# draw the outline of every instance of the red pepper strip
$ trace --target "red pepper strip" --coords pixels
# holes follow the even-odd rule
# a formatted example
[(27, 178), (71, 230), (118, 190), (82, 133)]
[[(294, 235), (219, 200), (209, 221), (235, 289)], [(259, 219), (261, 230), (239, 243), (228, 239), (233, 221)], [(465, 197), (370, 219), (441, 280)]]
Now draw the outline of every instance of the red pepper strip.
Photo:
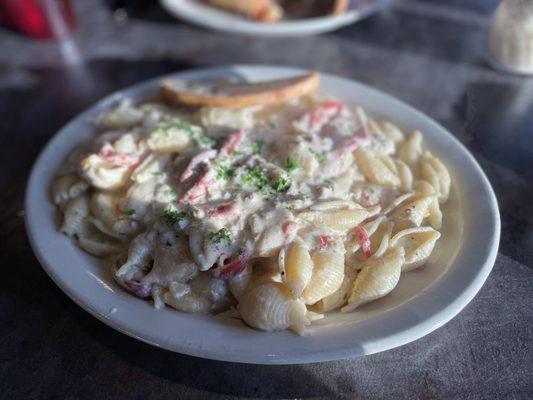
[(222, 146), (219, 151), (219, 156), (231, 156), (236, 147), (240, 145), (243, 141), (250, 130), (244, 129), (239, 131), (238, 131), (229, 135)]
[(363, 131), (363, 136), (359, 137), (355, 137), (348, 139), (342, 143), (336, 148), (332, 150), (332, 155), (335, 157), (339, 157), (344, 155), (355, 151), (360, 148), (368, 146), (371, 144), (368, 128), (364, 127), (360, 129)]
[(228, 279), (233, 277), (241, 273), (246, 267), (250, 258), (249, 254), (245, 252), (243, 254), (232, 257), (228, 263), (222, 266), (213, 269), (213, 276), (223, 279)]
[(183, 203), (187, 201), (194, 201), (203, 196), (207, 193), (208, 187), (212, 185), (216, 182), (216, 178), (214, 176), (214, 171), (210, 168), (187, 192), (182, 195), (178, 201), (179, 203)]
[(364, 254), (368, 258), (372, 255), (371, 248), (371, 243), (368, 235), (365, 229), (361, 227), (356, 227), (355, 229), (358, 236), (358, 238), (359, 242)]
[(319, 245), (321, 250), (327, 249), (329, 247), (330, 237), (329, 235), (323, 235), (319, 237)]
[(216, 217), (227, 215), (227, 214), (232, 212), (235, 208), (235, 204), (233, 203), (227, 203), (229, 204), (224, 204), (217, 207), (211, 210), (210, 215)]
[(287, 221), (283, 226), (283, 234), (284, 232), (285, 236), (288, 236), (295, 232), (298, 228), (298, 223), (294, 221)]
[(134, 154), (130, 153), (122, 153), (116, 152), (114, 148), (110, 143), (106, 142), (102, 147), (99, 153), (99, 156), (111, 164), (116, 167), (135, 167), (140, 163), (140, 159), (139, 155)]
[(323, 104), (311, 110), (309, 120), (312, 128), (320, 129), (328, 122), (339, 113), (343, 110), (344, 106), (343, 104), (335, 101), (331, 101)]
[(181, 183), (187, 182), (194, 174), (197, 166), (215, 157), (217, 153), (216, 150), (208, 150), (201, 152), (193, 157), (192, 157), (189, 163), (181, 175), (179, 179)]

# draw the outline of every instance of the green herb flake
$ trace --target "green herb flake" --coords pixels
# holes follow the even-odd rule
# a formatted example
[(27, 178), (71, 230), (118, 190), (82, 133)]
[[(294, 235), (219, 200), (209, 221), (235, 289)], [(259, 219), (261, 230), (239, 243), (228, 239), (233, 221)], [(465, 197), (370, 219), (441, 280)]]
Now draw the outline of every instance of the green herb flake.
[(172, 205), (168, 205), (164, 210), (163, 215), (163, 217), (166, 223), (172, 226), (173, 226), (179, 223), (186, 216), (185, 212), (180, 212), (173, 207)]
[(298, 162), (292, 158), (291, 157), (287, 157), (285, 161), (285, 166), (287, 170), (288, 171), (290, 172), (295, 170), (299, 168), (300, 166)]
[(136, 210), (132, 209), (130, 209), (126, 211), (126, 214), (129, 216), (135, 215), (136, 214)]
[(257, 154), (261, 153), (262, 148), (264, 144), (264, 142), (259, 140), (258, 141), (254, 141), (251, 145), (251, 150), (253, 154)]
[(215, 164), (217, 168), (217, 172), (216, 177), (217, 179), (230, 180), (233, 175), (233, 172), (227, 164), (229, 159), (225, 158), (215, 160)]
[(217, 232), (210, 232), (208, 235), (208, 239), (213, 242), (215, 243), (219, 243), (222, 241), (226, 241), (231, 244), (231, 240), (232, 236), (231, 232), (228, 228), (224, 227)]
[(178, 197), (177, 193), (173, 190), (169, 192), (169, 196), (171, 201), (174, 201), (178, 199)]
[(308, 152), (316, 157), (317, 161), (321, 164), (325, 161), (325, 157), (324, 153), (319, 153), (314, 150), (315, 149), (309, 148), (308, 147)]
[(273, 192), (274, 191), (278, 193), (286, 193), (290, 188), (292, 184), (291, 180), (287, 177), (282, 175), (276, 178), (272, 185)]
[(163, 172), (159, 171), (153, 171), (151, 174), (154, 176), (159, 176), (163, 175)]
[(249, 168), (247, 172), (243, 174), (242, 179), (244, 183), (254, 186), (262, 193), (268, 193), (268, 179), (260, 165), (256, 165), (253, 167)]

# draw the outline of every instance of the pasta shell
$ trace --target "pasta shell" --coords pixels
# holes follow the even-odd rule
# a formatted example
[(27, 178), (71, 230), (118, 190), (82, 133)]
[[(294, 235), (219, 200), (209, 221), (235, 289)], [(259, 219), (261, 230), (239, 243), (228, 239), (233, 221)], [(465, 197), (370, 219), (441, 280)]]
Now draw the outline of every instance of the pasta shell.
[(64, 221), (60, 231), (68, 236), (83, 236), (87, 231), (87, 219), (89, 215), (89, 199), (87, 195), (83, 195), (70, 200), (66, 205), (64, 211)]
[(408, 192), (412, 190), (413, 180), (413, 175), (410, 168), (404, 162), (400, 160), (395, 160), (397, 172), (401, 182), (400, 189), (405, 192)]
[[(394, 223), (390, 221), (389, 222), (385, 216), (382, 216), (363, 225), (363, 227), (370, 241), (370, 258), (380, 258), (388, 248), (390, 239), (393, 231)], [(356, 232), (353, 232), (348, 247), (349, 251), (351, 254), (347, 259), (348, 263), (358, 269), (360, 269), (360, 261), (367, 258), (367, 255), (362, 251), (359, 236)]]
[(121, 281), (132, 277), (136, 271), (145, 267), (149, 263), (151, 256), (156, 244), (156, 231), (149, 231), (141, 234), (134, 238), (131, 243), (128, 252), (128, 256), (126, 262), (115, 272), (115, 277)]
[(310, 282), (313, 271), (313, 264), (308, 248), (303, 241), (299, 240), (292, 243), (287, 250), (283, 249), (280, 252), (279, 263), (283, 281), (285, 282), (293, 298), (299, 298), (307, 285)]
[(293, 299), (288, 291), (282, 283), (274, 282), (266, 282), (245, 293), (238, 305), (237, 309), (243, 319), (249, 326), (266, 331), (272, 331), (283, 330), (289, 328), (301, 334), (306, 326), (310, 324), (310, 320), (307, 316), (307, 310), (305, 304), (300, 300)]
[(226, 300), (227, 286), (225, 282), (219, 279), (213, 278), (206, 274), (201, 274), (188, 285), (181, 283), (172, 283), (167, 292), (162, 296), (165, 303), (178, 310), (190, 313), (206, 313), (215, 311), (225, 304)]
[[(442, 226), (442, 220), (443, 216), (437, 196), (435, 196), (428, 208), (429, 212), (428, 220), (431, 226), (435, 229), (439, 230)], [(413, 189), (422, 194), (428, 195), (432, 195), (436, 194), (435, 190), (431, 184), (426, 181), (422, 180), (418, 180), (414, 182)]]
[[(192, 138), (188, 131), (177, 126), (171, 125), (170, 127), (160, 128), (165, 130), (160, 132), (157, 130), (148, 136), (144, 141), (148, 149), (149, 149), (155, 152), (165, 153), (180, 152), (184, 151), (192, 145)], [(190, 129), (196, 128), (194, 127)]]
[(95, 192), (91, 198), (91, 213), (108, 228), (107, 230), (99, 225), (97, 221), (95, 224), (96, 227), (105, 233), (115, 237), (121, 237), (121, 235), (132, 235), (137, 233), (140, 227), (140, 223), (129, 218), (118, 210), (118, 196), (111, 192)]
[(449, 196), (451, 183), (451, 178), (444, 164), (437, 158), (433, 156), (430, 152), (426, 152), (420, 160), (420, 169), (422, 177), (432, 185), (439, 194), (439, 201), (442, 203), (446, 202)]
[(370, 213), (364, 207), (359, 209), (343, 209), (325, 212), (313, 211), (308, 211), (298, 214), (298, 217), (318, 226), (327, 227), (334, 230), (344, 232), (358, 225), (367, 218), (369, 217)]
[(89, 185), (84, 181), (79, 179), (78, 175), (72, 174), (68, 174), (56, 178), (53, 184), (52, 189), (52, 196), (54, 204), (61, 206), (68, 202), (70, 200), (82, 194), (88, 189)]
[(173, 243), (159, 243), (155, 249), (153, 266), (150, 272), (143, 278), (142, 282), (152, 283), (156, 283), (165, 287), (171, 282), (179, 282), (186, 283), (195, 278), (199, 272), (197, 265), (189, 260), (188, 250), (185, 244), (180, 241)]
[(342, 312), (349, 312), (361, 305), (378, 299), (390, 293), (396, 286), (399, 280), (401, 272), (401, 268), (404, 261), (404, 252), (403, 248), (396, 248), (388, 251), (382, 258), (369, 260), (357, 276), (350, 296), (348, 300), (348, 304), (341, 309)]
[(212, 305), (211, 301), (207, 298), (199, 293), (188, 291), (187, 294), (179, 296), (169, 291), (163, 294), (163, 301), (170, 306), (180, 311), (191, 313), (207, 313), (211, 311)]
[(360, 148), (356, 153), (356, 158), (357, 164), (365, 176), (370, 182), (382, 185), (389, 188), (393, 188), (398, 186), (402, 183), (396, 173), (396, 168), (390, 157), (366, 148)]
[(387, 122), (384, 122), (380, 124), (379, 125), (384, 135), (394, 142), (398, 143), (404, 140), (404, 135), (400, 129), (395, 125), (391, 123)]
[(404, 230), (399, 232), (391, 239), (390, 244), (391, 247), (403, 247), (405, 251), (405, 261), (402, 267), (402, 271), (409, 271), (419, 267), (426, 262), (434, 248), (436, 241), (440, 238), (441, 234), (437, 231), (429, 227), (421, 227), (419, 228), (413, 228)]
[(419, 159), (422, 154), (422, 135), (420, 131), (414, 131), (401, 146), (398, 151), (398, 158), (412, 168), (416, 168)]
[(357, 274), (353, 268), (346, 266), (345, 271), (344, 277), (340, 287), (333, 293), (325, 297), (315, 304), (317, 310), (321, 312), (328, 312), (339, 308), (346, 304), (348, 298), (352, 289), (355, 278)]
[(249, 264), (241, 273), (235, 276), (228, 281), (230, 291), (237, 300), (240, 300), (241, 298), (247, 290), (252, 280), (253, 276), (253, 267)]
[(115, 242), (111, 242), (102, 237), (96, 236), (88, 236), (84, 237), (79, 237), (78, 242), (79, 246), (86, 251), (94, 256), (101, 257), (116, 253), (122, 249), (121, 245)]
[(146, 181), (152, 179), (163, 171), (166, 165), (170, 159), (170, 154), (162, 154), (156, 155), (150, 154), (142, 161), (140, 165), (136, 167), (131, 176), (131, 178), (134, 182), (141, 183)]
[(411, 227), (416, 227), (420, 226), (425, 218), (429, 216), (429, 207), (435, 196), (433, 195), (416, 195), (403, 203), (394, 210), (390, 217), (395, 224), (395, 231), (397, 231)]
[(82, 175), (89, 181), (89, 183), (93, 186), (99, 189), (106, 190), (115, 190), (121, 188), (126, 182), (130, 173), (130, 167), (112, 167), (98, 156), (99, 155), (93, 154), (81, 160)]
[(305, 303), (310, 305), (314, 304), (323, 298), (330, 295), (339, 289), (342, 283), (344, 276), (344, 256), (345, 252), (344, 247), (340, 241), (332, 241), (327, 249), (313, 252), (311, 256), (313, 264), (313, 271), (311, 279), (309, 283), (302, 294), (302, 298)]

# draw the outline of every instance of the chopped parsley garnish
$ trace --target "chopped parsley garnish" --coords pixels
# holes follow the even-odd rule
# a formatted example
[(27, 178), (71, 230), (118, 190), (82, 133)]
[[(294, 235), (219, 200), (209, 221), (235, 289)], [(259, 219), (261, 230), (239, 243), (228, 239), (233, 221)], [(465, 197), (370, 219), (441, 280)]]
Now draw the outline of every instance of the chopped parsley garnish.
[(251, 145), (251, 150), (253, 154), (259, 154), (261, 151), (264, 143), (263, 142), (258, 140), (259, 141), (254, 141)]
[(172, 201), (173, 201), (177, 200), (178, 196), (176, 192), (173, 190), (169, 192), (169, 196), (171, 200)]
[(229, 180), (233, 176), (233, 172), (227, 164), (228, 159), (222, 158), (224, 159), (221, 159), (215, 160), (215, 164), (217, 168), (217, 172), (216, 177), (218, 179)]
[(175, 225), (179, 223), (186, 216), (185, 212), (180, 212), (170, 205), (168, 205), (164, 210), (163, 217), (166, 223), (170, 225)]
[(235, 150), (232, 151), (232, 156), (239, 157), (243, 156), (244, 154), (243, 152)]
[(285, 163), (286, 170), (290, 172), (295, 170), (299, 168), (300, 166), (298, 162), (292, 158), (291, 157), (287, 157)]
[(199, 147), (206, 148), (213, 148), (216, 146), (217, 142), (216, 140), (207, 136), (200, 136), (202, 137), (196, 136), (192, 137), (194, 141)]
[(136, 210), (132, 209), (130, 209), (126, 211), (126, 214), (129, 216), (135, 215), (136, 214)]
[(319, 153), (314, 150), (315, 149), (309, 148), (308, 147), (308, 152), (316, 157), (317, 160), (320, 164), (324, 162), (325, 161), (325, 157), (323, 153)]
[(151, 174), (154, 176), (161, 176), (163, 173), (160, 171), (153, 171)]
[(208, 235), (208, 239), (213, 242), (215, 243), (219, 243), (222, 241), (227, 241), (229, 244), (231, 241), (231, 236), (232, 236), (231, 232), (228, 228), (224, 227), (217, 232), (210, 232)]
[(177, 124), (177, 128), (181, 129), (185, 131), (192, 137), (194, 136), (194, 132), (193, 128), (191, 124), (185, 121), (180, 121), (178, 125)]
[(241, 255), (244, 254), (244, 250), (243, 248), (239, 248), (237, 252), (237, 255)]
[(288, 191), (291, 186), (292, 182), (291, 181), (288, 177), (280, 175), (275, 180), (272, 185), (272, 188), (275, 192), (280, 193), (284, 193)]
[(271, 120), (271, 121), (268, 122), (268, 126), (273, 129), (275, 129), (277, 126), (275, 122)]
[(255, 166), (248, 169), (248, 170), (242, 177), (244, 183), (254, 186), (262, 193), (268, 193), (268, 179), (260, 165), (255, 165)]

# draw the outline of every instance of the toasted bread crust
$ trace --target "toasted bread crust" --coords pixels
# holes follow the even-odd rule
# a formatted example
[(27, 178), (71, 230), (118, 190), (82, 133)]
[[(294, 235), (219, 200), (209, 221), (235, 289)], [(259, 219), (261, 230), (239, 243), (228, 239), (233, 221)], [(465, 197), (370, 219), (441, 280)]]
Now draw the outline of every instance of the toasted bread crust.
[(288, 79), (270, 81), (258, 83), (236, 84), (235, 87), (257, 88), (257, 90), (246, 93), (226, 94), (206, 94), (183, 90), (177, 90), (172, 86), (172, 82), (162, 82), (160, 89), (163, 99), (170, 103), (192, 106), (210, 106), (233, 107), (244, 107), (249, 106), (280, 103), (312, 93), (318, 88), (319, 82), (319, 74), (314, 72), (306, 75)]

